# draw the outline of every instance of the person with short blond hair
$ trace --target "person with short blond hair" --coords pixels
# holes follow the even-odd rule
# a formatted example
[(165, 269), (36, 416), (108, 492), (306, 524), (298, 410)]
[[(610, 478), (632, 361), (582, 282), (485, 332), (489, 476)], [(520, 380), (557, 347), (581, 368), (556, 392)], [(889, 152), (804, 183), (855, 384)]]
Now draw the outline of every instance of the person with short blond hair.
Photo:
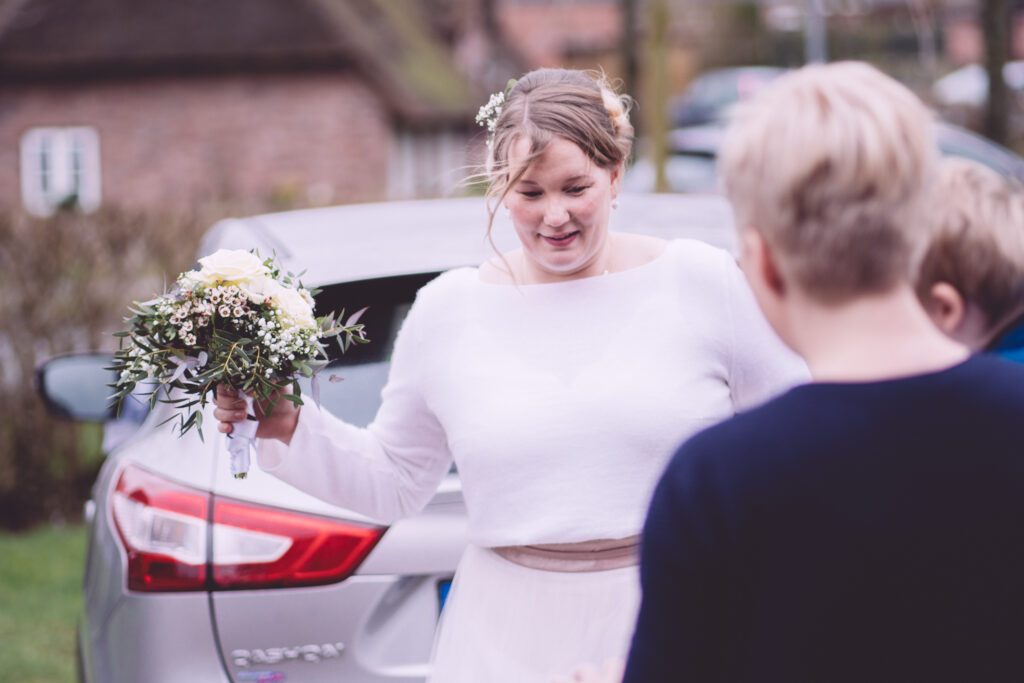
[[(742, 246), (741, 265), (770, 324), (806, 361), (815, 380), (697, 434), (681, 445), (655, 490), (641, 542), (642, 601), (624, 683), (698, 682), (884, 683), (1024, 680), (1024, 580), (1024, 419), (1024, 366), (987, 355), (973, 355), (935, 328), (917, 300), (912, 279), (926, 240), (938, 157), (927, 110), (905, 87), (866, 64), (843, 63), (803, 68), (781, 78), (736, 116), (720, 160), (724, 186), (734, 207)], [(592, 668), (574, 681), (614, 680)]]
[(977, 162), (959, 157), (943, 160), (934, 204), (933, 231), (917, 277), (916, 291), (927, 312), (942, 331), (975, 351), (984, 348), (995, 332), (1024, 310), (1024, 186)]
[(907, 279), (928, 238), (921, 228), (938, 159), (929, 110), (909, 90), (864, 63), (848, 62), (808, 68), (781, 78), (778, 88), (771, 88), (746, 106), (719, 153), (719, 173), (741, 229), (751, 227), (777, 250), (780, 266), (811, 297), (832, 304), (869, 293), (882, 292)]

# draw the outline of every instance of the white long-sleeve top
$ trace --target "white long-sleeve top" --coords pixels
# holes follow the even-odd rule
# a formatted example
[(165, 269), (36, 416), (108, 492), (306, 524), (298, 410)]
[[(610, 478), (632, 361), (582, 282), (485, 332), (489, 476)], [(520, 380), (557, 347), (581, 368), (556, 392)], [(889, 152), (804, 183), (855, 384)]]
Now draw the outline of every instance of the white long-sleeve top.
[(677, 445), (697, 431), (807, 379), (807, 367), (778, 340), (758, 310), (743, 277), (730, 254), (697, 241), (676, 239), (652, 262), (633, 269), (590, 278), (518, 287), (481, 282), (476, 267), (448, 271), (421, 289), (396, 341), (389, 376), (375, 420), (366, 429), (351, 426), (309, 403), (303, 406), (290, 446), (273, 440), (258, 442), (258, 465), (281, 479), (324, 500), (385, 522), (418, 512), (429, 501), (454, 458), (461, 477), (472, 543), (486, 547), (620, 538), (639, 533), (654, 484)]

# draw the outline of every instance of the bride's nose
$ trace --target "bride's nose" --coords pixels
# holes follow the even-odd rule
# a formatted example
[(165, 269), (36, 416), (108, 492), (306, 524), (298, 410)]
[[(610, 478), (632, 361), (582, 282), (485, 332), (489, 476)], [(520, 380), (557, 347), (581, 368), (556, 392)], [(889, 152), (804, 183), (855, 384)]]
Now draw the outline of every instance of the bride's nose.
[(568, 222), (570, 218), (569, 212), (563, 203), (557, 200), (549, 200), (546, 205), (543, 218), (545, 225), (556, 228), (561, 226)]

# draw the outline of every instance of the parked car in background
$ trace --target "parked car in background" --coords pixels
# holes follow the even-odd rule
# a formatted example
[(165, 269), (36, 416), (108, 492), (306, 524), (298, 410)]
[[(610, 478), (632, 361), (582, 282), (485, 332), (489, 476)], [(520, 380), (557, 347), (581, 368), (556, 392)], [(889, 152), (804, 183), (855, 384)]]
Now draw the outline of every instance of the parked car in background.
[[(968, 64), (945, 75), (936, 80), (932, 87), (932, 93), (938, 105), (949, 107), (967, 107), (979, 109), (987, 103), (989, 86), (987, 70), (980, 64)], [(1011, 92), (1019, 95), (1024, 92), (1024, 61), (1012, 61), (1006, 63), (1003, 68), (1004, 81)]]
[[(670, 191), (688, 193), (718, 192), (716, 165), (718, 149), (726, 135), (725, 123), (719, 123), (675, 129), (669, 135), (670, 153), (666, 162), (666, 173)], [(937, 120), (935, 130), (938, 146), (944, 155), (968, 158), (981, 163), (1006, 176), (1024, 182), (1024, 158), (1012, 151), (960, 126)], [(640, 158), (626, 173), (623, 184), (625, 190), (635, 192), (649, 192), (655, 190), (655, 172), (650, 160)]]
[(756, 93), (773, 80), (786, 72), (785, 68), (768, 66), (743, 66), (711, 70), (703, 73), (691, 82), (684, 93), (670, 102), (669, 115), (672, 127), (680, 128), (717, 122), (738, 102)]
[[(713, 193), (718, 191), (716, 168), (717, 154), (730, 113), (739, 102), (750, 97), (787, 72), (786, 68), (765, 66), (743, 66), (708, 71), (695, 78), (685, 92), (670, 103), (670, 119), (674, 127), (669, 134), (669, 153), (665, 169), (669, 191), (687, 193)], [(936, 135), (940, 149), (945, 155), (966, 157), (984, 164), (1005, 176), (1024, 181), (1024, 157), (957, 124), (968, 120), (957, 118), (954, 123), (936, 120)], [(937, 100), (955, 114), (957, 106), (981, 107), (987, 96), (987, 77), (982, 66), (972, 65), (958, 70), (935, 82), (934, 93)], [(629, 169), (624, 179), (624, 189), (635, 192), (651, 192), (655, 190), (655, 170), (650, 159), (640, 158)], [(1024, 92), (1024, 61), (1007, 63), (1003, 76), (1015, 92)]]
[[(79, 624), (80, 680), (90, 683), (220, 683), (300, 681), (306, 683), (413, 683), (426, 677), (434, 630), (457, 562), (465, 545), (466, 514), (457, 473), (451, 471), (423, 513), (388, 526), (308, 496), (254, 467), (245, 481), (231, 477), (223, 439), (207, 414), (205, 442), (194, 431), (180, 438), (165, 424), (170, 406), (159, 404), (138, 429), (109, 454), (94, 485), (86, 516), (89, 542), (84, 578), (84, 611)], [(447, 268), (480, 263), (493, 253), (484, 235), (486, 212), (482, 198), (356, 205), (279, 213), (224, 221), (213, 227), (202, 244), (203, 254), (222, 248), (258, 248), (262, 254), (276, 253), (285, 270), (304, 271), (303, 283), (320, 288), (317, 311), (370, 307), (362, 319), (372, 342), (334, 358), (326, 373), (340, 376), (344, 382), (321, 382), (321, 401), (331, 412), (359, 426), (371, 422), (380, 400), (393, 340), (418, 288)], [(732, 212), (721, 197), (672, 195), (622, 196), (612, 229), (669, 237), (690, 237), (733, 249)], [(52, 411), (66, 418), (105, 422), (111, 415), (106, 402), (109, 355), (75, 355), (53, 359), (39, 368), (38, 385)], [(516, 243), (503, 215), (496, 220), (495, 239), (500, 249)]]

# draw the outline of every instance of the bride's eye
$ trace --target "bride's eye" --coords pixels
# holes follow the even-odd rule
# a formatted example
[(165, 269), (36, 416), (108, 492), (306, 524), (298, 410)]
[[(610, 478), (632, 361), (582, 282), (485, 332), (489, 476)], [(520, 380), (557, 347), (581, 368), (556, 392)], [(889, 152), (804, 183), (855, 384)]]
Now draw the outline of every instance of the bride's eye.
[(589, 186), (575, 186), (567, 189), (566, 192), (572, 195), (579, 195), (589, 188)]
[(531, 190), (521, 190), (517, 192), (522, 196), (531, 199), (537, 198), (541, 195), (541, 191)]

